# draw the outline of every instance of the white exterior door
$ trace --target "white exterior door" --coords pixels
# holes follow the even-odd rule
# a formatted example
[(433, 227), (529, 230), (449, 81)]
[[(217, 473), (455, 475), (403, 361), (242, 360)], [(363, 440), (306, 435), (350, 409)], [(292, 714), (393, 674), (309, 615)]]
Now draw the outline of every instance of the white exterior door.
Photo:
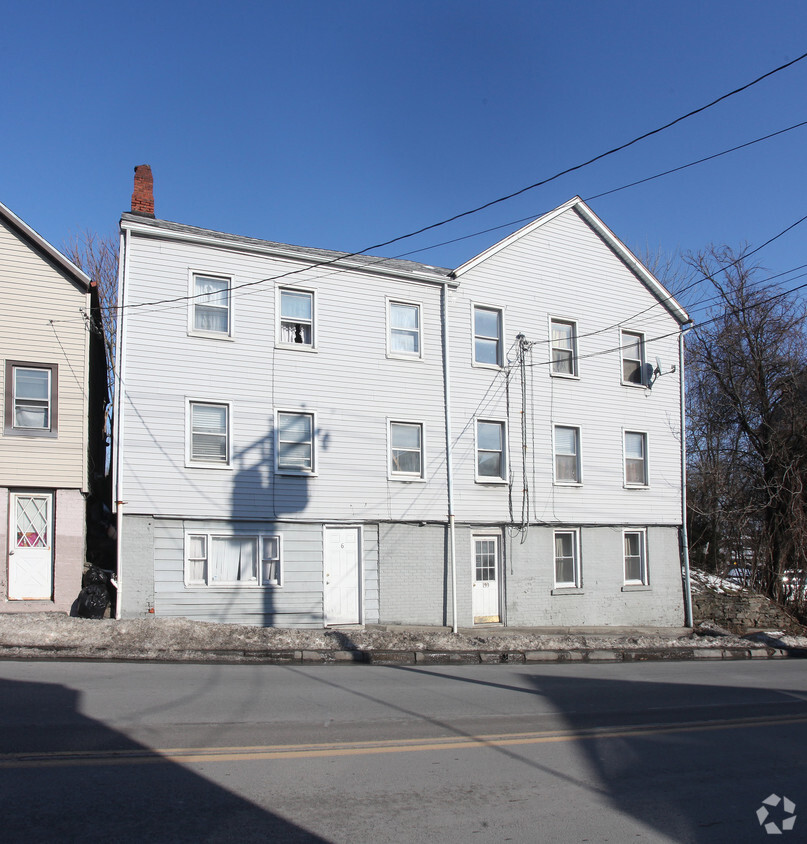
[(473, 549), (474, 555), (473, 564), (472, 603), (474, 623), (487, 623), (500, 622), (499, 589), (499, 536), (493, 535), (473, 536)]
[(53, 493), (11, 493), (10, 498), (9, 562), (8, 571), (8, 598), (14, 600), (51, 599), (53, 586)]
[(329, 625), (340, 624), (359, 624), (360, 617), (360, 527), (326, 527), (324, 546), (324, 607), (325, 623)]

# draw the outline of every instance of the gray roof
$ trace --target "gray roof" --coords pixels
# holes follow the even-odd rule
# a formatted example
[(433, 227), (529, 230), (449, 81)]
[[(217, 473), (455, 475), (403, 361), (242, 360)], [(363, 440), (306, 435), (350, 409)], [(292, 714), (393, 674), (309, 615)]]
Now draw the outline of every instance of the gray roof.
[(452, 276), (453, 270), (401, 259), (343, 252), (288, 244), (216, 231), (154, 218), (140, 214), (126, 212), (121, 215), (121, 222), (131, 222), (165, 232), (170, 232), (193, 238), (221, 240), (223, 244), (238, 245), (311, 261), (315, 263), (326, 263), (343, 261), (358, 267), (418, 276), (433, 280), (444, 281)]

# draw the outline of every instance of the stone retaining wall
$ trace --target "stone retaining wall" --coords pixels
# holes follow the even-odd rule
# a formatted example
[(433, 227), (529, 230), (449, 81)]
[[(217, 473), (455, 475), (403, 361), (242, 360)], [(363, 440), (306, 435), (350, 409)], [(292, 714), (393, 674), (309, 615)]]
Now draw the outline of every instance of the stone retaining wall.
[(764, 596), (752, 593), (723, 594), (707, 591), (693, 595), (693, 615), (695, 623), (712, 621), (732, 632), (741, 634), (753, 630), (773, 630), (800, 635), (804, 635), (804, 628), (782, 608)]

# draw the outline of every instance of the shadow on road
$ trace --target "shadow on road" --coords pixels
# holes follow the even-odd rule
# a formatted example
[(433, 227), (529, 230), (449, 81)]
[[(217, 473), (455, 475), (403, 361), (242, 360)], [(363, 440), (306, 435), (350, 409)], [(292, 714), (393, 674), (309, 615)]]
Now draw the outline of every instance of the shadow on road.
[[(158, 842), (298, 842), (302, 844), (324, 844), (325, 840), (220, 787), (120, 733), (79, 713), (79, 694), (63, 685), (0, 680), (0, 709), (3, 715), (0, 730), (0, 806), (3, 840), (33, 842), (73, 841)], [(79, 762), (75, 753), (85, 756)]]

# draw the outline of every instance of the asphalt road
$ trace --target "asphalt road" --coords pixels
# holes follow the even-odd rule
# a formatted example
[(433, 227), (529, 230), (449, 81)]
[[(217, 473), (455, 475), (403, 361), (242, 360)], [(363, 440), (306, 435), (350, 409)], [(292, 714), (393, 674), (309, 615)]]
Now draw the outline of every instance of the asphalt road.
[[(789, 661), (444, 667), (322, 667), (0, 662), (0, 840), (11, 842), (59, 841), (544, 842), (737, 842), (807, 840), (807, 764), (807, 662)], [(771, 839), (755, 813), (772, 793), (795, 803), (796, 826)], [(766, 806), (767, 819), (781, 829), (791, 814), (782, 802)]]

